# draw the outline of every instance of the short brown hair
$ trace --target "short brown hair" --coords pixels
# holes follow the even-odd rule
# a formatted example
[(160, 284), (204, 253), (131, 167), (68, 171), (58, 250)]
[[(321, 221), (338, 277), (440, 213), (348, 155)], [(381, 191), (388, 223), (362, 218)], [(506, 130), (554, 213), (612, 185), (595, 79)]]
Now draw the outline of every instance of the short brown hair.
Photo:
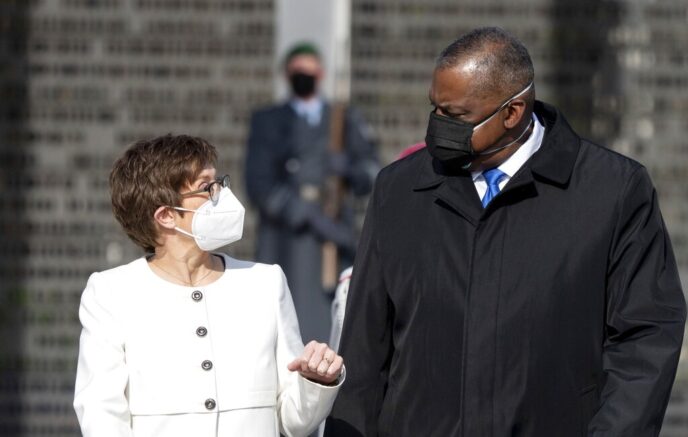
[(184, 135), (167, 135), (148, 140), (142, 140), (132, 144), (114, 164), (109, 180), (113, 214), (131, 240), (146, 251), (152, 253), (158, 244), (157, 240), (158, 234), (153, 217), (155, 210), (163, 205), (180, 206), (182, 198), (179, 193), (182, 188), (194, 181), (204, 168), (214, 166), (217, 161), (217, 152), (214, 146), (201, 138)]

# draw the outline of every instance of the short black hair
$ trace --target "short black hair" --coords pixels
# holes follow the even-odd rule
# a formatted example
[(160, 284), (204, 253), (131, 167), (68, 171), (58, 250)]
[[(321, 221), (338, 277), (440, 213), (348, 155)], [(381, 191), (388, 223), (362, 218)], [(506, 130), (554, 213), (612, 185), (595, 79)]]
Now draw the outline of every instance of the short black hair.
[(304, 55), (309, 55), (321, 60), (321, 56), (319, 51), (316, 45), (310, 42), (301, 42), (292, 46), (286, 53), (284, 57), (283, 66), (286, 68), (290, 61), (297, 56)]
[(482, 97), (498, 95), (502, 98), (507, 98), (521, 91), (534, 80), (534, 70), (531, 58), (525, 46), (516, 38), (499, 27), (480, 27), (460, 37), (444, 49), (437, 58), (436, 69), (452, 68), (469, 59), (477, 64), (478, 74), (476, 76), (475, 93)]

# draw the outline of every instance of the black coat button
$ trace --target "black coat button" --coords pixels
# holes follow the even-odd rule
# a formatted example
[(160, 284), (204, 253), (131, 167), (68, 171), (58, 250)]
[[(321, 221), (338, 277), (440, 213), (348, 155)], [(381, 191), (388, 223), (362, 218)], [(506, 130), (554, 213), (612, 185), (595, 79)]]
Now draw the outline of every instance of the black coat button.
[(199, 337), (203, 337), (207, 334), (207, 330), (206, 328), (201, 326), (197, 328), (196, 333)]
[(204, 370), (211, 370), (213, 366), (212, 362), (208, 360), (204, 360), (201, 365)]
[(206, 409), (211, 410), (213, 410), (214, 409), (216, 405), (216, 401), (214, 399), (210, 398), (205, 401), (205, 405)]
[(203, 295), (201, 291), (197, 290), (192, 292), (191, 296), (194, 301), (200, 301), (203, 297)]

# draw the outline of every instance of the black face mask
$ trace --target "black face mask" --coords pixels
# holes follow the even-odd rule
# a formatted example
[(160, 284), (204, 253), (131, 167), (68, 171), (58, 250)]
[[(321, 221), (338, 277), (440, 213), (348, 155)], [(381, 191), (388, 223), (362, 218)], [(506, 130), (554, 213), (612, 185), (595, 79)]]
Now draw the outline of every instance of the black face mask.
[(299, 97), (308, 97), (314, 94), (315, 90), (316, 82), (316, 78), (315, 76), (303, 73), (295, 73), (291, 75), (290, 74), (289, 79), (293, 93)]
[(474, 125), (470, 123), (439, 115), (431, 111), (425, 141), (429, 152), (432, 156), (443, 162), (455, 162), (462, 166), (467, 163), (470, 163), (476, 156), (473, 150), (471, 140), (473, 133)]
[(532, 82), (527, 87), (517, 94), (510, 98), (489, 115), (476, 124), (470, 123), (444, 116), (437, 115), (434, 110), (430, 114), (425, 141), (429, 152), (432, 156), (441, 161), (455, 163), (466, 168), (478, 156), (495, 153), (519, 141), (529, 128), (530, 124), (516, 140), (506, 145), (477, 154), (473, 149), (471, 140), (474, 130), (485, 123), (517, 97), (524, 93), (532, 86)]

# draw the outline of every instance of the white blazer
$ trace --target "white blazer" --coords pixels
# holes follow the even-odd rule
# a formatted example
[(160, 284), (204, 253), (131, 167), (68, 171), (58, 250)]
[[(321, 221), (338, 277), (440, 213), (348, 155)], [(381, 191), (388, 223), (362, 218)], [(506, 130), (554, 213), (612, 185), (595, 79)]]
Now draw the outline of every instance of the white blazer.
[(304, 436), (313, 431), (329, 412), (343, 379), (334, 388), (312, 383), (286, 367), (303, 349), (292, 299), (280, 266), (243, 262), (224, 255), (225, 273), (212, 284), (192, 288), (167, 282), (151, 271), (144, 257), (129, 264), (91, 275), (82, 297), (79, 313), (82, 325), (74, 405), (84, 437), (204, 436), (278, 436), (280, 432), (287, 436)]

